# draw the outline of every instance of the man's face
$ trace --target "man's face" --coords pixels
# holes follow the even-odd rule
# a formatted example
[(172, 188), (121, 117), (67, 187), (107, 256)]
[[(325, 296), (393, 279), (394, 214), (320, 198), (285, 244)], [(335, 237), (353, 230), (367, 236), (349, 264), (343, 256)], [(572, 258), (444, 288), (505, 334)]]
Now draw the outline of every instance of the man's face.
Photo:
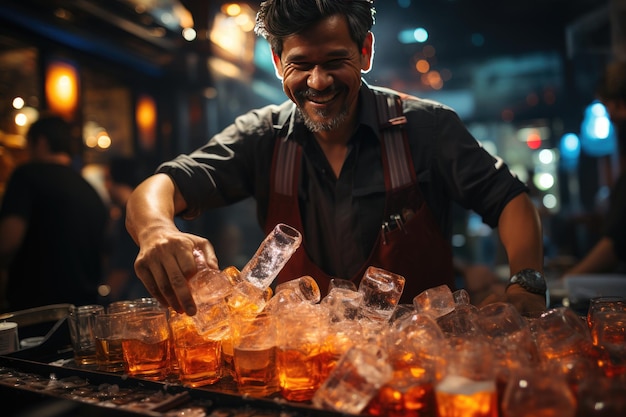
[(285, 93), (301, 110), (308, 128), (314, 132), (331, 131), (348, 121), (353, 122), (356, 116), (358, 94), (361, 83), (361, 72), (369, 70), (372, 51), (373, 38), (370, 32), (362, 46), (356, 45), (350, 36), (346, 19), (341, 16), (331, 16), (299, 34), (290, 36), (284, 40), (282, 56), (273, 55), (277, 73), (282, 79)]

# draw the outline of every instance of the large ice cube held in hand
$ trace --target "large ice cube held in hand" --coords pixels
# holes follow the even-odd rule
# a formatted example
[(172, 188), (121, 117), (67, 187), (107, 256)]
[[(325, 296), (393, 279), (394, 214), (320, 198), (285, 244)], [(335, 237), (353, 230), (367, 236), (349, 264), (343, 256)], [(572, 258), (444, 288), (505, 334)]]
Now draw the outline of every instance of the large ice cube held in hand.
[(279, 223), (275, 227), (266, 237), (260, 245), (255, 254), (243, 268), (241, 272), (241, 277), (259, 288), (263, 289), (268, 288), (291, 257), (301, 244), (302, 237), (299, 231), (292, 227), (285, 224)]

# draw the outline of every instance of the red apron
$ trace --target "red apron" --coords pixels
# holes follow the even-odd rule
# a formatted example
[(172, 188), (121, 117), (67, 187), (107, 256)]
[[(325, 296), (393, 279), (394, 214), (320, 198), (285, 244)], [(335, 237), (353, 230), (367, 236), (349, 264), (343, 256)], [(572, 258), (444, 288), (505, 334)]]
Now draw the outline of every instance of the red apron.
[[(454, 291), (451, 245), (444, 238), (429, 208), (425, 203), (416, 180), (405, 130), (401, 126), (407, 122), (401, 114), (401, 102), (399, 97), (376, 92), (377, 108), (381, 124), (382, 158), (385, 172), (386, 200), (383, 224), (367, 261), (353, 277), (336, 277), (349, 279), (358, 285), (367, 267), (375, 266), (406, 277), (401, 303), (412, 303), (413, 298), (422, 291), (445, 283)], [(303, 232), (297, 193), (302, 148), (294, 141), (277, 138), (272, 165), (270, 198), (265, 232), (269, 233), (277, 223), (285, 223)], [(311, 260), (303, 243), (279, 274), (276, 283), (280, 283), (306, 275), (313, 277), (319, 285), (323, 296), (327, 293), (329, 282), (333, 277), (324, 272)]]

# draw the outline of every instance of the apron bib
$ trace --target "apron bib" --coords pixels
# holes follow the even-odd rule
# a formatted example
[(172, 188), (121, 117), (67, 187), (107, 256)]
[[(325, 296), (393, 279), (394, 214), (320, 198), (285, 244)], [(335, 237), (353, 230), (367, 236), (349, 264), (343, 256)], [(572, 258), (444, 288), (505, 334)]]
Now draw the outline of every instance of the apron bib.
[[(407, 280), (400, 303), (412, 303), (413, 298), (424, 290), (444, 284), (455, 290), (454, 283), (451, 246), (444, 238), (432, 213), (425, 203), (416, 179), (405, 130), (406, 118), (402, 115), (402, 104), (399, 96), (376, 92), (377, 108), (381, 126), (382, 156), (385, 177), (386, 195), (385, 211), (380, 231), (368, 258), (359, 271), (352, 277), (334, 277), (321, 270), (309, 257), (304, 238), (302, 247), (297, 250), (279, 274), (276, 283), (281, 283), (306, 275), (313, 277), (319, 285), (323, 297), (327, 292), (331, 278), (348, 279), (358, 285), (368, 266), (375, 266), (403, 276)], [(272, 164), (269, 206), (265, 232), (269, 233), (277, 223), (285, 223), (297, 229), (304, 235), (297, 194), (302, 148), (294, 141), (288, 141), (283, 138), (277, 138)]]

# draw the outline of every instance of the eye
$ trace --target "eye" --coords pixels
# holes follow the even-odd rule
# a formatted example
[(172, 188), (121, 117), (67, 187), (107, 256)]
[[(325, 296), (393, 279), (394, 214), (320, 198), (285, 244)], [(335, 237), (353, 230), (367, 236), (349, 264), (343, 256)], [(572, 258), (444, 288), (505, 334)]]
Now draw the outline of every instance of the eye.
[(330, 69), (335, 69), (339, 68), (343, 65), (346, 60), (344, 59), (338, 59), (334, 60), (331, 60), (324, 64), (325, 68)]
[(302, 71), (306, 71), (311, 69), (315, 66), (313, 64), (306, 62), (293, 62), (289, 65), (292, 67), (297, 70)]

